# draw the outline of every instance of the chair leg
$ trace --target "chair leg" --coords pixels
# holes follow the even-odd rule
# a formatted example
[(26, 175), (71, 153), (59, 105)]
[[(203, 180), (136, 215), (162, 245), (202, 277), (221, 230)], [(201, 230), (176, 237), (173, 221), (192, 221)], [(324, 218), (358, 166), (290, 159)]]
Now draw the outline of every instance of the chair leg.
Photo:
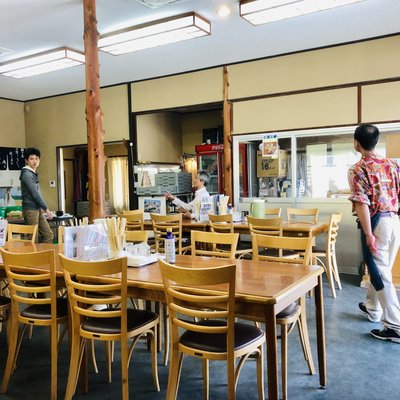
[(122, 390), (122, 399), (125, 400), (129, 400), (129, 388), (128, 367), (128, 342), (124, 340), (121, 340), (120, 345), (121, 343), (121, 368)]
[(91, 346), (90, 344), (91, 350), (91, 359), (94, 370), (97, 375), (98, 371), (98, 368), (96, 360), (95, 347), (95, 340), (92, 339), (90, 342), (91, 342)]
[(18, 335), (18, 321), (16, 317), (11, 317), (10, 326), (11, 324), (10, 335), (10, 339), (7, 359), (6, 366), (2, 383), (1, 389), (1, 393), (6, 393), (9, 381), (13, 371), (15, 363), (15, 358), (17, 349)]
[(285, 325), (281, 325), (281, 363), (282, 383), (282, 396), (283, 400), (287, 400), (287, 325), (283, 324)]
[(336, 298), (336, 294), (334, 276), (333, 269), (332, 258), (331, 254), (326, 254), (326, 272), (331, 290), (332, 296), (334, 298)]
[(157, 342), (158, 338), (157, 333), (157, 325), (156, 325), (153, 330), (151, 345), (152, 363), (153, 380), (157, 391), (160, 391), (160, 388), (158, 376), (157, 353)]
[(203, 387), (203, 398), (204, 400), (208, 400), (209, 398), (209, 360), (205, 358), (203, 358), (202, 361), (202, 367)]
[(58, 348), (58, 324), (55, 324), (55, 326), (50, 326), (51, 344), (51, 398), (52, 400), (56, 400), (57, 398), (57, 370)]
[(171, 346), (169, 373), (166, 399), (171, 400), (176, 400), (178, 391), (181, 370), (183, 358), (183, 354), (179, 352), (179, 348), (172, 348)]
[(168, 311), (166, 305), (162, 305), (162, 311), (163, 309), (162, 316), (163, 316), (162, 321), (164, 336), (164, 366), (167, 366), (168, 362), (170, 345), (169, 344), (170, 340), (169, 327), (169, 320)]
[(335, 247), (332, 252), (332, 259), (333, 273), (338, 286), (338, 289), (341, 290), (342, 288), (337, 263)]
[(258, 394), (258, 398), (259, 400), (263, 400), (265, 399), (264, 388), (264, 346), (262, 343), (259, 349), (259, 354), (257, 358), (257, 376)]
[(20, 350), (22, 343), (23, 337), (25, 333), (27, 326), (26, 324), (23, 324), (22, 328), (18, 337), (18, 339), (16, 351), (14, 357), (14, 359), (12, 371), (11, 373), (13, 374), (14, 370), (16, 369), (16, 365)]
[(106, 356), (107, 374), (107, 382), (110, 383), (111, 383), (112, 379), (111, 357), (111, 341), (104, 341), (105, 352)]
[(67, 385), (65, 395), (65, 400), (71, 400), (75, 392), (78, 379), (80, 359), (81, 353), (83, 351), (82, 347), (84, 342), (85, 341), (80, 338), (79, 334), (74, 334), (74, 332), (71, 336), (70, 357), (70, 363), (68, 377)]
[(307, 323), (306, 314), (305, 300), (303, 297), (300, 302), (301, 309), (301, 313), (298, 321), (299, 325), (299, 332), (301, 336), (301, 339), (304, 344), (304, 350), (305, 358), (307, 362), (309, 369), (310, 374), (315, 374), (315, 368), (312, 355), (309, 337), (308, 332), (308, 327)]

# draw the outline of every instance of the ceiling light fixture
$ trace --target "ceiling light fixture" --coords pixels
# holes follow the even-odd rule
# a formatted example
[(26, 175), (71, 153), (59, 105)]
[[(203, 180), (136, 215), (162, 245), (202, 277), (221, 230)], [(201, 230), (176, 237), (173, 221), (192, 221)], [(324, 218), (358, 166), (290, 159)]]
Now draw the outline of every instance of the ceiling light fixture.
[(204, 36), (211, 34), (211, 26), (210, 22), (193, 12), (150, 22), (100, 36), (98, 44), (99, 49), (114, 55), (118, 55), (177, 42)]
[(34, 76), (45, 73), (59, 70), (83, 64), (85, 63), (85, 55), (80, 52), (66, 48), (59, 49), (56, 49), (45, 52), (32, 55), (0, 64), (0, 74), (10, 77), (19, 79)]
[(365, 0), (240, 0), (240, 15), (249, 22), (254, 25), (258, 25), (281, 20), (326, 10), (355, 3)]

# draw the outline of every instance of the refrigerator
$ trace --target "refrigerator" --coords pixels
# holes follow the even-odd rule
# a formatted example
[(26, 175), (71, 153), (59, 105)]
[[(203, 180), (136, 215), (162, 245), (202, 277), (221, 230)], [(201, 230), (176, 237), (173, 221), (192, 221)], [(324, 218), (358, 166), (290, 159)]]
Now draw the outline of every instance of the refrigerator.
[(202, 145), (196, 145), (195, 148), (196, 152), (197, 162), (198, 171), (204, 170), (208, 172), (210, 176), (210, 180), (207, 186), (207, 189), (210, 194), (224, 193), (223, 186), (223, 144), (206, 144)]

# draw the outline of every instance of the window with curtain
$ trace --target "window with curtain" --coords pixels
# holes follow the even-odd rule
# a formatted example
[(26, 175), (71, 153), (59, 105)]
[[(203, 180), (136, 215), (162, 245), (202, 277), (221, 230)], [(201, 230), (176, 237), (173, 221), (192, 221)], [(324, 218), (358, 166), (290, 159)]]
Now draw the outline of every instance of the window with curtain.
[(121, 212), (124, 210), (129, 210), (129, 189), (128, 166), (128, 157), (108, 157), (107, 162), (108, 188), (110, 204), (111, 207), (116, 213)]

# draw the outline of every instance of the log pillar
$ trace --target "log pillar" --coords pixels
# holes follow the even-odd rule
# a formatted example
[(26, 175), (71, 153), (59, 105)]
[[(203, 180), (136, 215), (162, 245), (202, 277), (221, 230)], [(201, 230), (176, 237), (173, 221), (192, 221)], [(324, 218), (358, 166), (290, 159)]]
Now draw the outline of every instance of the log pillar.
[(223, 133), (224, 155), (224, 167), (223, 171), (224, 181), (224, 194), (229, 196), (229, 203), (233, 204), (232, 175), (232, 142), (231, 138), (232, 126), (232, 103), (228, 101), (228, 89), (229, 85), (228, 74), (228, 68), (224, 66), (223, 71)]
[(98, 49), (98, 40), (99, 34), (97, 30), (96, 7), (96, 0), (84, 0), (84, 37), (85, 59), (86, 97), (87, 145), (88, 143), (88, 169), (89, 191), (89, 207), (90, 211), (89, 218), (91, 222), (97, 218), (103, 218), (105, 215), (105, 160), (103, 138), (104, 140), (104, 131), (102, 125), (103, 115), (100, 106), (100, 95)]

